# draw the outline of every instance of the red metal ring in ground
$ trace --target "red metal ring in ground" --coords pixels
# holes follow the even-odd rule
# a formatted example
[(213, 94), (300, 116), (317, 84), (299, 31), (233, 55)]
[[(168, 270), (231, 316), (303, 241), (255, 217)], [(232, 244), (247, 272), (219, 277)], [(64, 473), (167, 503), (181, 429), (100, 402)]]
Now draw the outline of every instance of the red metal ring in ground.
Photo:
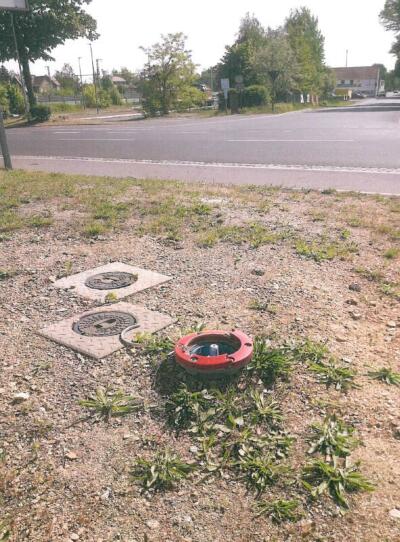
[[(251, 361), (253, 353), (253, 340), (241, 331), (237, 330), (230, 332), (212, 330), (199, 333), (193, 333), (180, 339), (175, 347), (175, 358), (178, 364), (190, 372), (195, 373), (224, 373), (235, 372), (243, 368)], [(225, 339), (228, 342), (233, 343), (235, 349), (234, 353), (215, 356), (204, 356), (196, 354), (191, 354), (190, 350), (194, 345), (203, 341), (218, 343)]]

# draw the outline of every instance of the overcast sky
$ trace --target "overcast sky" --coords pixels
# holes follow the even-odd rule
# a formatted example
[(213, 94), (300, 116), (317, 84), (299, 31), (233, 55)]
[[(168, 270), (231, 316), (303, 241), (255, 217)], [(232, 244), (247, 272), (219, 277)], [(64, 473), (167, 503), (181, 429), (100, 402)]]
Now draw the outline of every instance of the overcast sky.
[[(332, 67), (345, 65), (346, 48), (349, 50), (349, 65), (357, 66), (383, 62), (388, 68), (394, 67), (394, 57), (388, 53), (393, 39), (393, 34), (384, 30), (378, 16), (384, 4), (384, 0), (278, 0), (248, 0), (244, 2), (228, 0), (202, 0), (196, 3), (185, 0), (154, 0), (150, 1), (118, 0), (93, 0), (88, 10), (97, 21), (100, 38), (93, 45), (95, 58), (100, 58), (102, 68), (108, 70), (125, 66), (131, 69), (140, 69), (146, 59), (138, 47), (150, 45), (159, 39), (160, 33), (183, 32), (188, 36), (188, 46), (192, 51), (194, 61), (204, 68), (216, 64), (223, 54), (225, 45), (234, 41), (241, 19), (247, 11), (256, 15), (264, 26), (275, 27), (281, 25), (291, 9), (303, 5), (308, 7), (319, 19), (320, 27), (326, 39), (326, 63)], [(90, 54), (87, 40), (70, 41), (53, 51), (56, 62), (48, 63), (38, 61), (31, 70), (36, 76), (45, 72), (45, 66), (49, 64), (52, 73), (68, 61), (78, 73), (78, 57), (82, 57), (82, 69), (85, 74), (91, 73)]]

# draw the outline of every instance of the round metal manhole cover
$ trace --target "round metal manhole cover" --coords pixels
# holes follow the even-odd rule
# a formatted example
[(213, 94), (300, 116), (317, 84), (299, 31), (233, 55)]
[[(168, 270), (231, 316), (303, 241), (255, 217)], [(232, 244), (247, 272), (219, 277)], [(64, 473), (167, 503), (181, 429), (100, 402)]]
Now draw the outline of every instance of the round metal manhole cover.
[(137, 281), (137, 275), (131, 273), (123, 272), (115, 271), (117, 272), (108, 272), (102, 273), (89, 277), (85, 282), (85, 286), (91, 289), (102, 290), (110, 290), (119, 289), (127, 287), (131, 285)]
[(83, 336), (96, 337), (106, 337), (118, 335), (127, 328), (136, 324), (138, 320), (130, 314), (116, 311), (105, 311), (84, 316), (77, 322), (73, 326), (73, 331)]

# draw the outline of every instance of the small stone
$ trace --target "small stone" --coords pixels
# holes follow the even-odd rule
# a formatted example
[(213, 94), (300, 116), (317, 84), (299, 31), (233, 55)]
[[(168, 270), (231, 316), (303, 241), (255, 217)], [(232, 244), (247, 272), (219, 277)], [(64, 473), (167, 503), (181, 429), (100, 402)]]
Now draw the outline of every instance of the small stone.
[(194, 446), (191, 446), (189, 449), (190, 452), (194, 454), (197, 454), (198, 450), (198, 447)]
[(353, 306), (357, 306), (358, 305), (358, 301), (355, 299), (351, 298), (347, 300), (346, 299), (346, 304)]
[(357, 292), (361, 292), (361, 286), (357, 283), (353, 283), (349, 285), (349, 289), (352, 291)]
[(70, 451), (65, 454), (65, 458), (71, 461), (74, 461), (78, 459), (78, 457), (76, 453), (72, 451)]
[(362, 314), (358, 312), (352, 311), (349, 313), (352, 319), (357, 321), (362, 319)]
[(11, 401), (15, 404), (18, 404), (23, 402), (29, 399), (30, 398), (30, 394), (25, 392), (21, 392), (13, 395), (13, 400)]
[(398, 509), (392, 509), (389, 513), (390, 517), (394, 519), (400, 520), (400, 510)]
[(387, 327), (392, 328), (396, 328), (397, 326), (396, 322), (394, 321), (391, 321), (387, 322)]
[(70, 540), (75, 541), (79, 540), (80, 537), (79, 536), (77, 533), (72, 533), (68, 536), (70, 536)]
[(252, 274), (256, 276), (263, 276), (265, 273), (265, 271), (261, 269), (254, 269), (251, 271), (251, 275)]
[(347, 342), (347, 339), (344, 337), (340, 335), (337, 335), (335, 338), (337, 341), (342, 343)]
[(151, 529), (158, 529), (160, 525), (160, 523), (156, 520), (148, 520), (146, 523), (147, 527), (149, 527)]

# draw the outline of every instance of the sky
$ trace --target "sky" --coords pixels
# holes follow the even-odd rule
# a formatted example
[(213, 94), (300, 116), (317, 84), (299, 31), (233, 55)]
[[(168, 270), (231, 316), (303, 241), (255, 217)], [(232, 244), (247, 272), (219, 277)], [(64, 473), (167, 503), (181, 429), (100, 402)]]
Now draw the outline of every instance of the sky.
[[(202, 69), (217, 63), (223, 54), (225, 45), (233, 43), (242, 17), (248, 11), (256, 16), (264, 26), (276, 27), (282, 24), (292, 8), (307, 6), (319, 19), (320, 28), (326, 40), (326, 63), (332, 67), (344, 66), (348, 48), (350, 66), (370, 65), (381, 62), (392, 69), (396, 59), (388, 53), (395, 36), (384, 29), (379, 20), (379, 15), (385, 0), (278, 0), (249, 0), (242, 2), (231, 0), (203, 0), (197, 3), (186, 0), (153, 0), (149, 2), (129, 0), (93, 0), (86, 10), (97, 20), (100, 37), (93, 45), (94, 57), (100, 59), (100, 67), (107, 71), (125, 66), (133, 70), (141, 69), (145, 61), (144, 54), (139, 50), (139, 46), (148, 46), (159, 40), (160, 35), (172, 32), (184, 32), (188, 37), (187, 45), (192, 51), (193, 59)], [(78, 74), (78, 57), (82, 57), (81, 63), (83, 73), (89, 75), (91, 71), (90, 52), (87, 39), (67, 42), (53, 51), (56, 62), (36, 62), (32, 68), (32, 74), (39, 75), (45, 73), (48, 65), (52, 74), (65, 63), (70, 63)]]

